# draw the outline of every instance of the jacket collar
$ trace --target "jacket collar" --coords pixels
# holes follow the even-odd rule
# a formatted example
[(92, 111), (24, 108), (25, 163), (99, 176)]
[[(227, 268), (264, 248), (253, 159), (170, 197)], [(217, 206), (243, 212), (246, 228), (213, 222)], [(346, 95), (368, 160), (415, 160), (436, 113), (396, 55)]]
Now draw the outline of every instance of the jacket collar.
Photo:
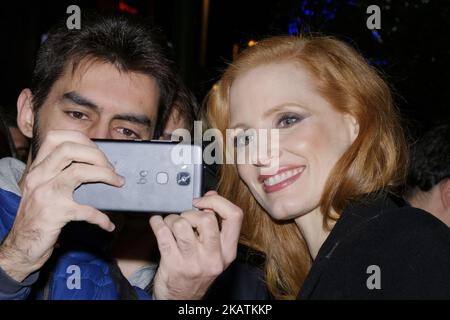
[(25, 164), (17, 159), (9, 157), (4, 158), (0, 159), (0, 188), (7, 191), (11, 192), (19, 196), (21, 195), (21, 191), (18, 184), (25, 170)]

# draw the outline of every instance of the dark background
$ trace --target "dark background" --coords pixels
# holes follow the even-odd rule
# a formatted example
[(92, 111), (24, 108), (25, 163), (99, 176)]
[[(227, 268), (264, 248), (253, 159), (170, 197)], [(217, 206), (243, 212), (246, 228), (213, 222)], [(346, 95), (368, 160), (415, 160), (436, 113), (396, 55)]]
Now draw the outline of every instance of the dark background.
[[(162, 28), (168, 39), (183, 77), (200, 101), (236, 53), (247, 46), (250, 40), (256, 41), (268, 35), (318, 32), (336, 36), (354, 45), (375, 66), (382, 70), (394, 90), (396, 101), (413, 136), (421, 132), (436, 123), (450, 121), (450, 1), (428, 0), (395, 1), (391, 0), (366, 1), (346, 0), (155, 0), (29, 1), (18, 1), (0, 2), (0, 105), (8, 110), (14, 110), (17, 97), (21, 89), (29, 84), (36, 52), (43, 36), (51, 25), (59, 19), (67, 17), (66, 8), (71, 4), (80, 5), (82, 14), (84, 10), (117, 12), (122, 11), (147, 17)], [(374, 33), (365, 26), (368, 15), (365, 10), (371, 3), (381, 7), (381, 29)]]

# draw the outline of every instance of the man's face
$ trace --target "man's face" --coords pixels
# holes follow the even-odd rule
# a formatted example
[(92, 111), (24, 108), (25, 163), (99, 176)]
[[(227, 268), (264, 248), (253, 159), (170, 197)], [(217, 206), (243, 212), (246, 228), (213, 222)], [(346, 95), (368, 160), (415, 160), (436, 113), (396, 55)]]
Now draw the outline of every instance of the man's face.
[[(152, 137), (157, 116), (159, 97), (159, 89), (156, 81), (146, 75), (130, 72), (119, 71), (116, 67), (108, 63), (82, 61), (73, 73), (68, 69), (54, 84), (47, 98), (39, 111), (34, 123), (38, 127), (33, 130), (35, 134), (33, 138), (42, 137), (50, 130), (60, 129), (80, 131), (90, 138), (105, 139), (148, 139)], [(40, 141), (35, 141), (39, 145)]]

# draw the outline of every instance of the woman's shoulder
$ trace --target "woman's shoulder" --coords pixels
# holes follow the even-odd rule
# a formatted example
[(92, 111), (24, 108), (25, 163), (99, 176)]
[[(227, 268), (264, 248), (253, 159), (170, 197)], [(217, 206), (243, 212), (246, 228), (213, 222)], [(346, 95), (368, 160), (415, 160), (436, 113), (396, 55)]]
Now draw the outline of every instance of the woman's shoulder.
[(450, 244), (450, 228), (440, 220), (430, 213), (421, 209), (409, 206), (404, 206), (402, 207), (394, 208), (385, 211), (381, 213), (377, 222), (384, 228), (393, 231), (392, 235), (397, 237), (401, 235), (407, 238), (422, 239), (422, 242), (426, 240), (440, 240), (444, 241), (448, 244)]
[(361, 244), (364, 243), (367, 250), (383, 251), (387, 254), (391, 251), (395, 253), (401, 258), (402, 254), (421, 256), (428, 256), (432, 254), (437, 254), (450, 263), (450, 228), (430, 213), (420, 209), (412, 207), (388, 195), (384, 195), (358, 205), (354, 205), (345, 212), (341, 223), (335, 225), (341, 230), (335, 230), (339, 233), (338, 238), (342, 244), (346, 243), (350, 246), (355, 245), (355, 241)]
[[(354, 205), (345, 212), (338, 221), (327, 240), (327, 244), (321, 252), (322, 263), (328, 265), (327, 269), (330, 278), (337, 279), (334, 287), (342, 287), (349, 297), (401, 297), (405, 298), (432, 297), (449, 297), (450, 291), (450, 279), (447, 274), (450, 264), (450, 230), (445, 224), (426, 211), (397, 203), (391, 199), (382, 197), (372, 202), (366, 202)], [(382, 274), (382, 290), (367, 290), (366, 281), (370, 275), (369, 268), (376, 266)]]
[(345, 224), (355, 229), (355, 227), (368, 228), (376, 226), (385, 230), (393, 232), (393, 235), (399, 234), (410, 235), (415, 231), (437, 236), (444, 236), (450, 240), (450, 228), (437, 218), (430, 213), (421, 209), (410, 206), (407, 202), (400, 198), (388, 193), (380, 193), (382, 194), (371, 195), (366, 197), (351, 205), (344, 211), (343, 220), (347, 220)]

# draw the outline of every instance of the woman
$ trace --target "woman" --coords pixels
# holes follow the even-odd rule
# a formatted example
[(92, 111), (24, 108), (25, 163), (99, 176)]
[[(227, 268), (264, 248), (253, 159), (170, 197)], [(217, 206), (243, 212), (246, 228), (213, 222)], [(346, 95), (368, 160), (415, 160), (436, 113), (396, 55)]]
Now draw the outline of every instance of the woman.
[[(295, 298), (301, 287), (299, 298), (400, 298), (449, 297), (450, 241), (448, 229), (426, 212), (406, 206), (390, 195), (393, 188), (402, 183), (407, 165), (406, 143), (393, 103), (389, 88), (373, 68), (347, 44), (329, 37), (275, 37), (260, 42), (255, 46), (246, 50), (231, 64), (210, 94), (207, 103), (207, 118), (211, 126), (220, 129), (225, 137), (227, 129), (233, 129), (234, 146), (227, 145), (223, 151), (250, 151), (256, 160), (252, 163), (221, 166), (219, 193), (243, 209), (245, 215), (241, 241), (262, 251), (266, 254), (265, 279), (272, 296), (279, 299)], [(252, 151), (252, 144), (260, 146), (256, 135), (250, 129), (278, 129), (278, 152), (272, 143), (268, 156)], [(277, 162), (278, 168), (270, 168)]]

